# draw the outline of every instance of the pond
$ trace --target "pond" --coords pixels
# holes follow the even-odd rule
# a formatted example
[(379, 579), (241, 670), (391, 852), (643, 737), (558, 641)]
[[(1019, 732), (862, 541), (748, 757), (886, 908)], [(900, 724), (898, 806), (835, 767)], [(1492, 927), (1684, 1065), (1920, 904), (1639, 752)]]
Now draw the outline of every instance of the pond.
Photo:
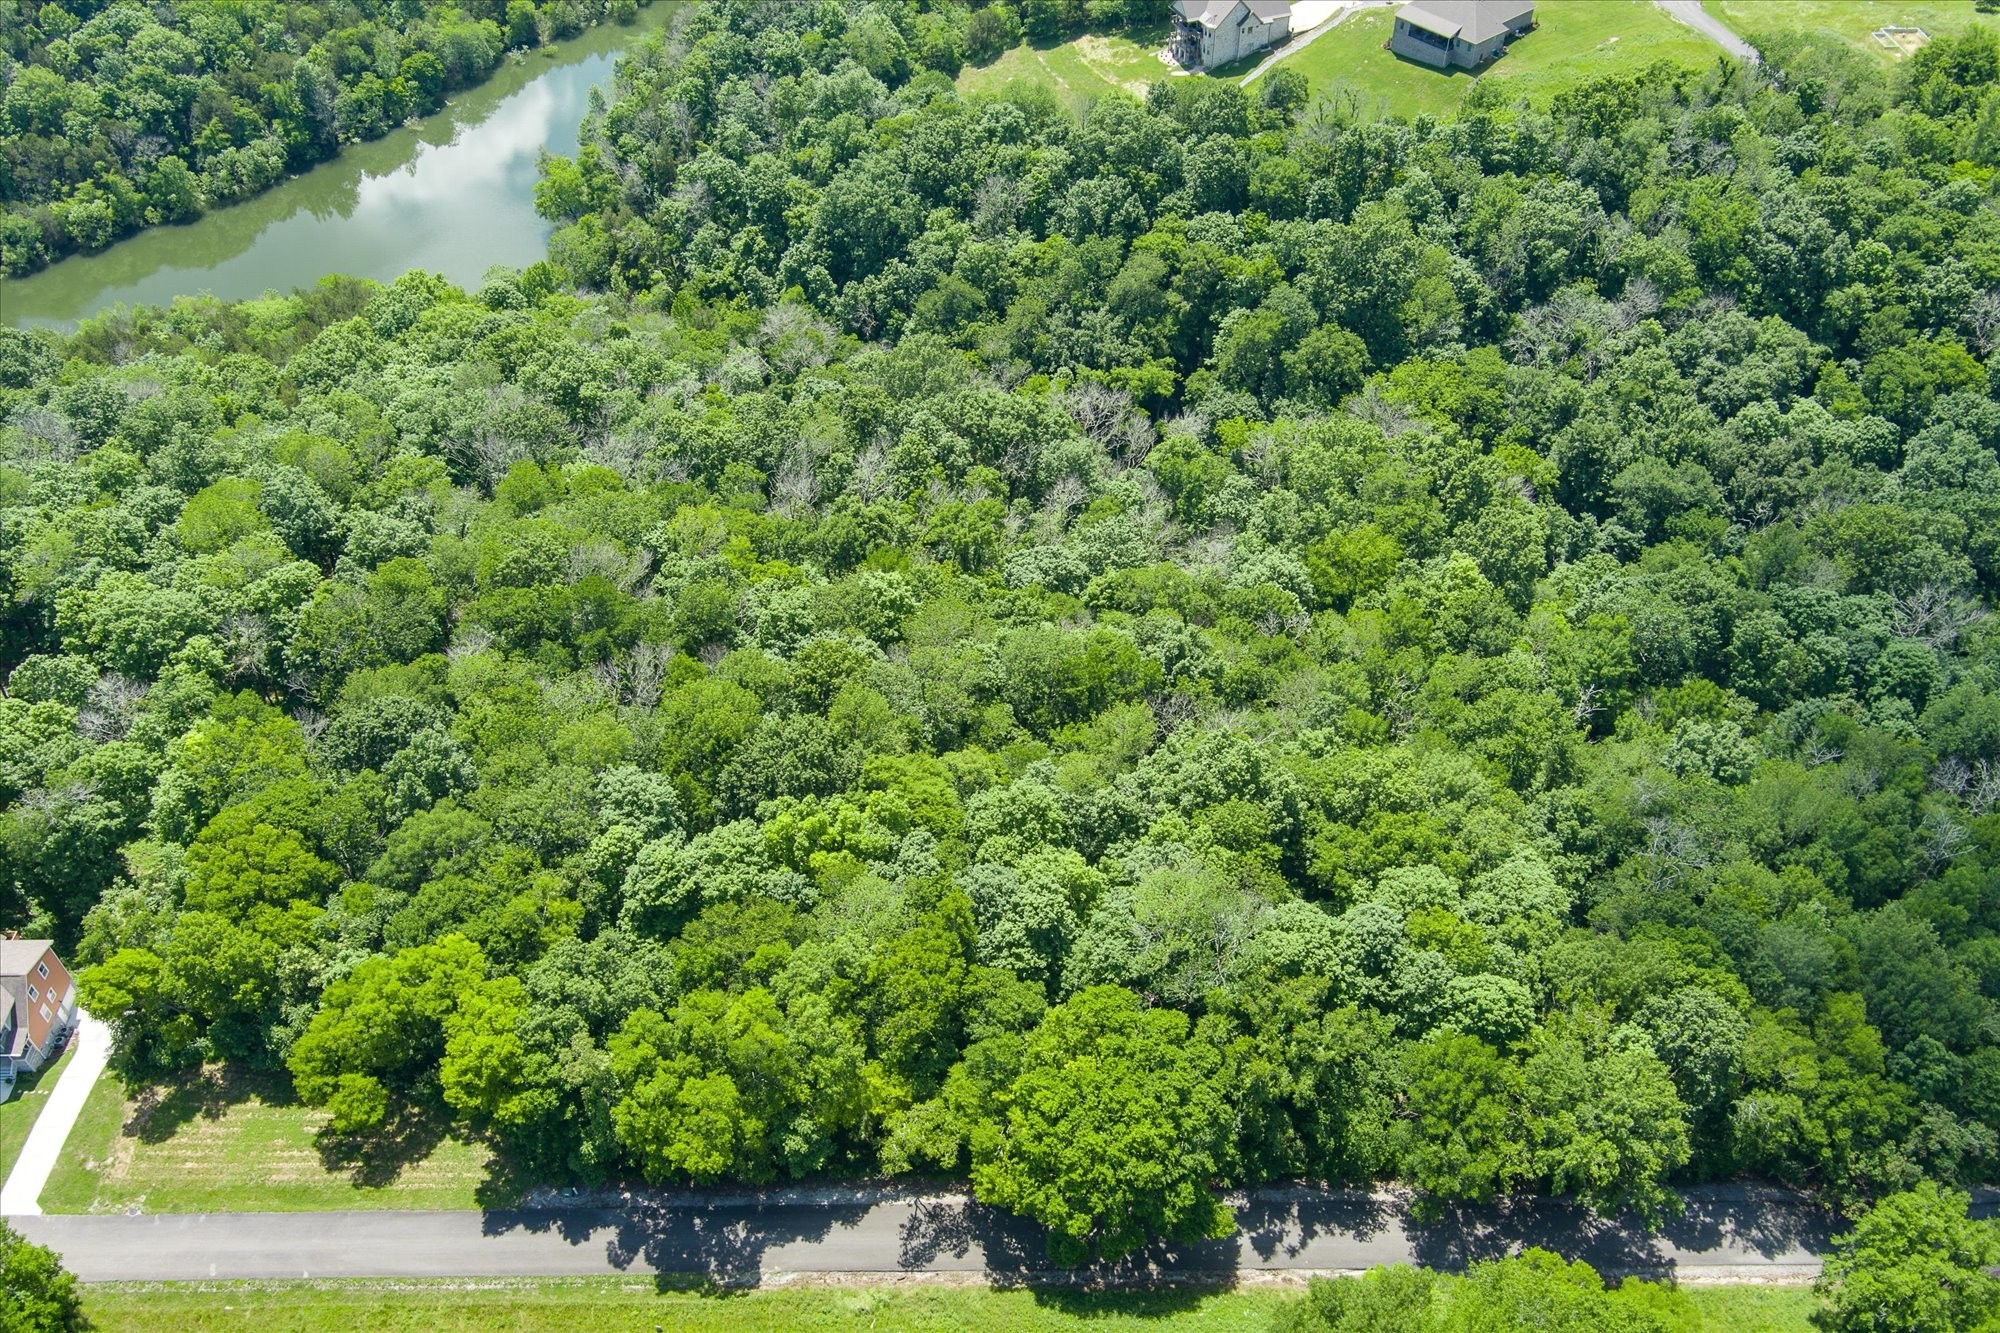
[(677, 5), (656, 0), (630, 25), (607, 24), (574, 39), (509, 58), (484, 85), (456, 96), (442, 112), (371, 143), (350, 146), (335, 160), (186, 226), (155, 228), (97, 254), (72, 257), (35, 275), (0, 283), (0, 316), (8, 325), (67, 325), (116, 304), (166, 304), (177, 296), (205, 293), (234, 300), (311, 285), (327, 273), (343, 273), (386, 281), (414, 267), (432, 270), (463, 286), (475, 285), (493, 264), (524, 266), (542, 258), (552, 226), (536, 215), (532, 201), (539, 153), (572, 154), (592, 86), (608, 87), (615, 58), (643, 34), (665, 27)]

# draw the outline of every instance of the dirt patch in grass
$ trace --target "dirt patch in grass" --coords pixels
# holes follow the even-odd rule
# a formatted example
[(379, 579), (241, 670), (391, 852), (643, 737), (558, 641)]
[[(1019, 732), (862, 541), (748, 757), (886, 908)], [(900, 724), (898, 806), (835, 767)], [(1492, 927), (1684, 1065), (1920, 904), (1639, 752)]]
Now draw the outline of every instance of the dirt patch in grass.
[[(1102, 79), (1141, 98), (1145, 96), (1149, 86), (1146, 79), (1132, 76), (1133, 59), (1128, 44), (1116, 47), (1108, 38), (1087, 35), (1076, 39), (1075, 48), (1086, 65)], [(1162, 62), (1157, 73), (1163, 77), (1168, 71)]]

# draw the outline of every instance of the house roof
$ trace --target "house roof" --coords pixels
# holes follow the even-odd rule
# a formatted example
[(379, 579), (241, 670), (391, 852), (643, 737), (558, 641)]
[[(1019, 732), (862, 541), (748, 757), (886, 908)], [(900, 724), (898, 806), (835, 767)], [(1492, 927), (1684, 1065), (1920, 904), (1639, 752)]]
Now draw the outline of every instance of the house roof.
[(1398, 11), (1397, 17), (1414, 26), (1446, 38), (1461, 37), (1469, 43), (1477, 45), (1503, 33), (1510, 23), (1532, 15), (1534, 7), (1532, 0), (1417, 0)]
[(1217, 28), (1241, 5), (1262, 22), (1268, 23), (1278, 18), (1289, 16), (1291, 9), (1290, 0), (1176, 0), (1174, 10), (1179, 17), (1211, 29)]
[(0, 939), (0, 977), (23, 976), (52, 948), (52, 940)]

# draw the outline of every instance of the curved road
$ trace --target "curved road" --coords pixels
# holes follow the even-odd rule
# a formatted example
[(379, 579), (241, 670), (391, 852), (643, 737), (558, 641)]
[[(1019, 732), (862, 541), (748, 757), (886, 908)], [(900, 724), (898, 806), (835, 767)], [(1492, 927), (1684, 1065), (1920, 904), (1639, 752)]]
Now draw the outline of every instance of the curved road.
[[(56, 1249), (84, 1281), (232, 1278), (385, 1278), (676, 1274), (747, 1285), (784, 1273), (863, 1274), (960, 1273), (1008, 1284), (1050, 1274), (1041, 1234), (1032, 1225), (958, 1197), (875, 1193), (782, 1202), (684, 1196), (622, 1207), (479, 1212), (393, 1212), (23, 1217), (15, 1223), (29, 1238)], [(1832, 1231), (1827, 1215), (1789, 1192), (1757, 1187), (1714, 1187), (1687, 1190), (1685, 1214), (1654, 1233), (1596, 1218), (1572, 1206), (1544, 1200), (1459, 1212), (1429, 1224), (1412, 1219), (1397, 1196), (1313, 1190), (1263, 1191), (1237, 1202), (1238, 1234), (1227, 1240), (1156, 1249), (1098, 1278), (1195, 1276), (1281, 1270), (1343, 1272), (1396, 1261), (1452, 1268), (1535, 1244), (1588, 1262), (1608, 1273), (1723, 1279), (1799, 1280), (1814, 1273)]]
[(1745, 40), (1721, 21), (1706, 12), (1700, 0), (1655, 0), (1655, 4), (1672, 18), (1710, 38), (1731, 55), (1744, 62), (1753, 65), (1760, 63), (1759, 53)]

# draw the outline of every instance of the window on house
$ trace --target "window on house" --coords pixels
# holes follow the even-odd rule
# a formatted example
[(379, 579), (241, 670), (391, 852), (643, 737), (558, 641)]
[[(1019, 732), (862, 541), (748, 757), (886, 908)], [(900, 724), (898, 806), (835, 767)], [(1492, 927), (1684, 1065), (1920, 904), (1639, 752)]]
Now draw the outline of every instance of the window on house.
[(47, 962), (41, 962), (37, 968), (37, 974), (44, 980), (49, 976)]
[(1436, 33), (1412, 25), (1404, 24), (1405, 31), (1412, 37), (1421, 42), (1442, 50), (1449, 49), (1450, 40)]
[(39, 991), (33, 983), (28, 983), (27, 990), (28, 997), (31, 1003), (39, 1000)]
[(50, 1021), (52, 1017), (50, 1009), (47, 1005), (42, 1005), (38, 1011), (40, 1015), (45, 1022)]

